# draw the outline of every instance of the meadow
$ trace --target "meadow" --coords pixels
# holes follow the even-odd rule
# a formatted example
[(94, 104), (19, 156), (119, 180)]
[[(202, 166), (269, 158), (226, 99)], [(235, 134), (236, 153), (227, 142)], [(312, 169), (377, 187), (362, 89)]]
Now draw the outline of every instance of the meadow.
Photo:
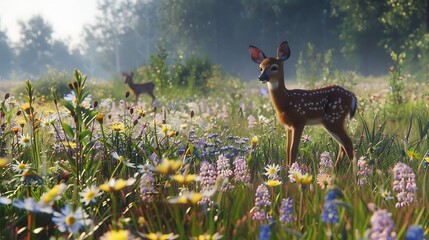
[(44, 85), (28, 81), (20, 84), (21, 94), (3, 87), (4, 95), (1, 101), (0, 162), (0, 236), (4, 239), (273, 239), (422, 239), (429, 234), (428, 192), (429, 136), (429, 86), (408, 76), (401, 80), (404, 84), (399, 93), (388, 90), (394, 75), (377, 78), (356, 77), (355, 84), (344, 86), (356, 94), (358, 101), (358, 110), (354, 118), (347, 121), (346, 128), (352, 139), (356, 152), (353, 160), (344, 159), (337, 170), (332, 166), (338, 150), (338, 144), (319, 126), (306, 127), (300, 145), (297, 163), (287, 169), (285, 156), (286, 136), (284, 129), (277, 121), (265, 86), (257, 81), (246, 83), (234, 78), (209, 80), (212, 85), (208, 93), (202, 94), (172, 89), (155, 92), (158, 100), (151, 107), (149, 96), (143, 95), (136, 103), (121, 80), (110, 85), (93, 82), (77, 70), (64, 89), (65, 95), (56, 89), (49, 92), (40, 90)]

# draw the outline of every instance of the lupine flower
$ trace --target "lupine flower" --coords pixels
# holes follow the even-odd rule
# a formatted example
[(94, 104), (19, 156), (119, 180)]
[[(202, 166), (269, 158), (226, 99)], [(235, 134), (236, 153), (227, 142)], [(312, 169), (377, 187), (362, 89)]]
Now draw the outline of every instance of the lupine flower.
[(154, 233), (143, 234), (144, 239), (155, 240), (173, 240), (178, 238), (180, 236), (178, 235), (173, 233), (165, 234), (158, 232)]
[(23, 134), (20, 138), (19, 143), (24, 147), (29, 147), (31, 144), (31, 139), (29, 135), (27, 134)]
[(337, 197), (342, 195), (342, 193), (337, 189), (329, 189), (325, 197), (325, 201), (323, 205), (323, 211), (321, 217), (322, 217), (322, 221), (326, 223), (338, 223), (339, 221), (338, 211), (338, 207), (335, 201)]
[(326, 151), (321, 154), (321, 159), (319, 163), (319, 174), (328, 173), (332, 172), (333, 168), (333, 164), (332, 157), (329, 152), (326, 152)]
[(108, 232), (107, 232), (101, 236), (100, 240), (132, 240), (136, 238), (127, 230), (112, 230)]
[(131, 178), (127, 180), (121, 179), (117, 179), (111, 178), (107, 183), (99, 185), (99, 189), (106, 192), (113, 192), (118, 191), (126, 187), (126, 186), (130, 186), (134, 184), (135, 180), (134, 178)]
[(264, 184), (262, 184), (258, 186), (258, 187), (255, 194), (255, 206), (253, 210), (253, 214), (252, 219), (255, 220), (264, 220), (269, 219), (269, 215), (265, 213), (265, 208), (271, 206), (270, 195), (267, 188)]
[(359, 186), (363, 186), (367, 184), (368, 184), (368, 178), (372, 171), (368, 164), (368, 162), (366, 161), (364, 156), (361, 156), (358, 161), (357, 166), (358, 166), (357, 179), (357, 185)]
[(281, 169), (281, 166), (277, 164), (270, 164), (263, 169), (265, 169), (265, 173), (262, 175), (266, 175), (268, 178), (269, 179), (279, 179), (278, 173)]
[(237, 156), (234, 161), (233, 163), (234, 167), (234, 177), (235, 181), (240, 182), (246, 184), (248, 184), (250, 180), (250, 175), (248, 169), (247, 162), (245, 158), (241, 156)]
[(293, 182), (297, 182), (296, 181), (294, 174), (295, 173), (299, 173), (304, 174), (304, 171), (302, 170), (297, 162), (293, 162), (289, 170), (289, 174), (288, 176), (290, 180), (290, 182), (295, 183)]
[[(214, 165), (205, 161), (201, 163), (200, 170), (200, 184), (202, 191), (208, 191), (213, 188), (215, 187), (217, 179), (217, 174), (216, 169)], [(204, 198), (198, 203), (201, 204), (206, 204), (211, 203), (211, 202), (210, 198)]]
[(152, 199), (153, 194), (155, 194), (155, 185), (154, 187), (155, 181), (152, 171), (148, 170), (146, 170), (145, 172), (144, 170), (140, 181), (140, 193), (142, 196), (142, 200), (145, 201), (151, 201)]
[(280, 222), (285, 223), (293, 222), (294, 221), (293, 202), (293, 198), (290, 197), (286, 199), (283, 199), (281, 204), (280, 211)]
[(392, 219), (391, 218), (391, 214), (385, 210), (384, 209), (380, 209), (375, 211), (370, 219), (371, 227), (369, 235), (369, 238), (373, 240), (392, 240), (396, 239), (396, 233), (392, 230), (394, 230), (394, 223)]
[(212, 234), (206, 233), (200, 235), (195, 237), (191, 237), (191, 240), (217, 240), (222, 239), (223, 236), (221, 234), (217, 233)]
[(91, 187), (86, 187), (83, 191), (78, 194), (82, 197), (80, 201), (87, 205), (91, 202), (95, 202), (95, 198), (103, 194), (100, 192), (98, 187), (94, 186), (89, 186)]
[(423, 240), (425, 239), (424, 230), (421, 225), (412, 225), (408, 227), (407, 231), (405, 236), (406, 240)]
[(76, 234), (83, 227), (92, 224), (92, 220), (90, 219), (89, 218), (88, 214), (80, 207), (73, 212), (68, 204), (61, 209), (61, 212), (54, 212), (54, 217), (53, 215), (52, 221), (58, 226), (58, 230), (62, 232), (66, 232), (67, 231), (70, 233)]
[(269, 240), (271, 235), (271, 230), (269, 225), (263, 224), (262, 226), (261, 224), (258, 240)]
[(415, 176), (412, 169), (404, 163), (398, 162), (393, 169), (394, 175), (393, 187), (393, 191), (396, 192), (396, 196), (398, 201), (395, 206), (398, 207), (403, 207), (415, 202), (414, 196), (417, 189), (416, 183)]
[(26, 198), (23, 200), (14, 200), (13, 205), (15, 207), (29, 211), (35, 213), (46, 213), (50, 214), (54, 211), (53, 210), (51, 205), (44, 204), (37, 202), (32, 198), (30, 197), (31, 198)]
[[(230, 179), (233, 175), (233, 173), (231, 169), (230, 168), (230, 164), (229, 159), (222, 155), (219, 155), (219, 156), (216, 162), (217, 166), (217, 170), (218, 176), (219, 177), (222, 179)], [(229, 183), (229, 182), (222, 186), (222, 191), (226, 191), (234, 187), (231, 183)]]

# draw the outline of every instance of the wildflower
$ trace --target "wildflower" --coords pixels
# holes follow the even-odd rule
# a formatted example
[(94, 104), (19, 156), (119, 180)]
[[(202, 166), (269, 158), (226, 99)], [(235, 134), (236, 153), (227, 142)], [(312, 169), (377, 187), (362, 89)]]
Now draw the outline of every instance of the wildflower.
[(203, 198), (203, 197), (208, 198), (215, 193), (215, 189), (210, 191), (197, 192), (191, 191), (187, 191), (187, 190), (179, 195), (179, 196), (171, 198), (168, 201), (173, 204), (196, 204), (200, 202)]
[(31, 169), (27, 169), (22, 173), (22, 177), (21, 180), (23, 184), (29, 184), (27, 185), (36, 184), (41, 184), (43, 183), (43, 179), (33, 170)]
[(277, 179), (279, 178), (278, 174), (279, 170), (280, 172), (281, 166), (276, 164), (272, 164), (267, 166), (263, 169), (265, 169), (265, 173), (262, 175), (266, 175), (268, 178), (269, 179)]
[(427, 168), (429, 164), (429, 155), (427, 154), (424, 158), (424, 163), (423, 164), (425, 168)]
[[(227, 158), (223, 155), (219, 155), (219, 156), (216, 162), (217, 164), (217, 168), (218, 176), (222, 179), (230, 179), (233, 175), (233, 173), (231, 169), (230, 168), (230, 163), (228, 158)], [(226, 191), (234, 187), (233, 185), (228, 182), (223, 187), (222, 185), (222, 190), (225, 191)]]
[(0, 160), (0, 168), (4, 168), (9, 162), (9, 159), (7, 158), (1, 157)]
[(380, 193), (380, 194), (383, 198), (385, 201), (389, 201), (393, 199), (395, 197), (393, 197), (391, 192), (386, 190), (384, 190), (382, 189)]
[(116, 132), (124, 131), (125, 127), (125, 125), (121, 122), (112, 122), (110, 125), (110, 129)]
[(173, 233), (165, 234), (158, 232), (154, 233), (143, 234), (144, 239), (155, 240), (173, 240), (178, 238), (180, 236), (178, 235)]
[(261, 226), (258, 239), (261, 240), (268, 240), (270, 239), (271, 231), (270, 226), (265, 224), (263, 225), (261, 225)]
[(175, 172), (181, 167), (182, 163), (182, 161), (180, 160), (169, 160), (164, 158), (161, 163), (160, 163), (155, 167), (156, 171), (162, 174), (167, 175), (171, 173)]
[(175, 174), (177, 175), (173, 175), (171, 178), (181, 184), (185, 185), (191, 183), (195, 181), (199, 181), (200, 179), (200, 177), (198, 175), (194, 174), (189, 174), (185, 175), (179, 174)]
[(269, 215), (265, 213), (265, 207), (271, 206), (270, 195), (267, 188), (264, 184), (262, 184), (258, 186), (258, 187), (255, 194), (255, 204), (254, 211), (252, 218), (254, 220), (264, 220), (269, 219)]
[[(74, 105), (78, 104), (77, 103), (77, 99), (75, 95), (74, 91), (71, 91), (71, 93), (67, 94), (64, 95), (64, 100), (65, 100), (72, 103)], [(85, 107), (90, 106), (92, 100), (92, 96), (90, 95), (89, 95), (85, 97), (85, 98), (82, 102), (81, 106)]]
[(118, 191), (126, 187), (126, 186), (130, 186), (134, 184), (135, 180), (134, 178), (131, 178), (127, 180), (121, 179), (116, 180), (113, 178), (106, 183), (99, 186), (99, 189), (106, 192), (113, 192)]
[(83, 227), (92, 224), (92, 220), (90, 219), (89, 218), (88, 214), (80, 207), (73, 212), (68, 204), (61, 209), (61, 212), (54, 212), (53, 214), (52, 221), (58, 226), (58, 230), (62, 232), (66, 232), (67, 231), (70, 233), (76, 234)]
[(332, 178), (330, 174), (324, 173), (319, 173), (316, 178), (316, 181), (320, 188), (323, 189), (328, 186), (330, 186), (332, 183)]
[(294, 221), (293, 204), (293, 198), (289, 197), (291, 198), (284, 199), (282, 200), (280, 210), (280, 222), (285, 223), (292, 222)]
[(87, 205), (91, 202), (95, 202), (95, 198), (103, 194), (100, 192), (98, 187), (92, 185), (92, 186), (87, 187), (81, 192), (78, 194), (82, 197), (80, 201), (81, 202), (82, 202), (86, 205)]
[(135, 164), (131, 162), (123, 156), (119, 156), (117, 152), (114, 152), (111, 154), (112, 158), (113, 158), (117, 160), (122, 163), (131, 168), (135, 168)]
[(405, 235), (406, 240), (423, 240), (425, 239), (424, 230), (421, 225), (413, 225), (409, 226)]
[(29, 147), (31, 144), (31, 139), (28, 134), (25, 134), (21, 136), (19, 142), (23, 147)]
[(319, 163), (319, 174), (328, 173), (330, 173), (333, 169), (333, 163), (332, 158), (330, 154), (331, 153), (324, 151), (321, 155), (321, 159)]
[(339, 223), (338, 208), (336, 201), (337, 197), (342, 195), (342, 194), (339, 190), (335, 189), (329, 189), (325, 197), (325, 201), (323, 205), (322, 220), (323, 222), (328, 223)]
[(248, 125), (249, 129), (254, 128), (254, 127), (256, 124), (256, 119), (253, 115), (249, 115), (247, 118), (248, 122)]
[(376, 239), (382, 240), (386, 239), (387, 240), (391, 240), (396, 239), (396, 235), (394, 231), (394, 223), (392, 219), (391, 218), (391, 214), (385, 210), (383, 209), (379, 209), (374, 212), (370, 219), (371, 228), (370, 229), (369, 238), (371, 239), (378, 240)]
[(419, 153), (415, 151), (409, 150), (407, 150), (406, 153), (406, 155), (409, 159), (409, 161), (419, 160), (421, 157)]
[(278, 186), (282, 184), (282, 181), (278, 180), (270, 179), (265, 182), (263, 183), (266, 185), (271, 187)]
[(240, 182), (246, 184), (248, 184), (250, 180), (250, 175), (248, 171), (248, 169), (247, 162), (245, 158), (241, 156), (237, 156), (234, 161), (233, 163), (234, 167), (234, 177), (235, 181)]
[(289, 176), (288, 176), (290, 180), (290, 182), (295, 183), (293, 182), (297, 182), (296, 181), (294, 174), (295, 173), (297, 172), (298, 173), (304, 174), (304, 171), (302, 170), (297, 162), (293, 162), (291, 166), (289, 172)]
[(360, 157), (357, 164), (358, 168), (357, 177), (357, 185), (359, 186), (363, 186), (367, 184), (368, 182), (368, 178), (372, 171), (368, 164), (368, 162), (366, 161), (364, 156)]
[(252, 149), (256, 146), (259, 141), (259, 140), (258, 136), (253, 136), (251, 140), (251, 149)]
[(95, 118), (96, 122), (97, 121), (101, 124), (103, 124), (104, 118), (104, 114), (102, 113), (98, 113)]
[(16, 159), (15, 163), (11, 164), (11, 166), (14, 171), (14, 172), (18, 173), (22, 173), (24, 171), (29, 169), (30, 167), (30, 165), (29, 164), (25, 164), (23, 161), (19, 162)]
[(295, 172), (294, 175), (294, 179), (295, 179), (297, 184), (300, 185), (300, 186), (303, 191), (306, 187), (308, 185), (311, 183), (313, 176), (308, 174), (309, 173), (302, 174), (298, 172)]
[(203, 234), (195, 237), (191, 237), (191, 240), (217, 240), (222, 239), (223, 236), (221, 234), (217, 233), (212, 234), (206, 233)]
[(12, 203), (12, 200), (6, 197), (4, 197), (0, 196), (0, 204), (7, 205)]
[(62, 141), (61, 144), (66, 148), (72, 149), (76, 149), (77, 148), (77, 144), (75, 142), (69, 141)]
[(144, 171), (140, 180), (140, 193), (142, 196), (142, 200), (145, 201), (151, 201), (152, 199), (152, 195), (155, 194), (155, 185), (154, 187), (155, 181), (152, 171), (148, 170), (146, 171)]
[(136, 238), (127, 230), (112, 230), (108, 232), (107, 232), (101, 236), (100, 240), (131, 240)]
[(39, 201), (40, 202), (44, 204), (52, 204), (53, 202), (58, 200), (61, 199), (62, 195), (65, 191), (67, 189), (67, 185), (63, 183), (59, 183), (61, 184), (56, 185), (51, 189), (43, 194), (42, 195)]
[(14, 200), (13, 205), (15, 207), (29, 211), (35, 213), (46, 213), (51, 214), (53, 211), (52, 206), (50, 205), (43, 204), (35, 201), (34, 199), (30, 197), (31, 198), (26, 198), (23, 200)]
[(395, 206), (398, 207), (403, 207), (410, 204), (415, 202), (414, 196), (417, 189), (416, 183), (415, 176), (412, 169), (404, 163), (398, 162), (393, 169), (394, 175), (393, 187), (393, 191), (396, 192), (396, 196), (398, 201)]
[[(216, 184), (217, 178), (217, 174), (216, 169), (214, 165), (207, 162), (208, 161), (203, 161), (200, 167), (200, 175), (199, 173), (200, 179), (200, 184), (202, 191), (209, 191), (209, 190), (214, 188)], [(210, 198), (203, 198), (199, 204), (202, 204), (211, 203), (211, 202)]]

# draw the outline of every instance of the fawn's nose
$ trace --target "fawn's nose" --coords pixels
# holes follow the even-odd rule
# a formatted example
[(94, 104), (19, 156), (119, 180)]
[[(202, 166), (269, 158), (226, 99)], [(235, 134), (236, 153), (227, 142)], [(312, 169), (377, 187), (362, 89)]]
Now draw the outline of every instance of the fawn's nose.
[(258, 77), (259, 80), (264, 82), (269, 81), (269, 77), (268, 76), (265, 72), (264, 70)]

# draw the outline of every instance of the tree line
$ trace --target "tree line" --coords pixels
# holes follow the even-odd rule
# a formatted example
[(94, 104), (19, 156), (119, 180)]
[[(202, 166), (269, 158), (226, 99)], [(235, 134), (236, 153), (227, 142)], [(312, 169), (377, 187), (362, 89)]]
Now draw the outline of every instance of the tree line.
[(4, 31), (0, 30), (0, 78), (9, 78), (16, 76), (39, 76), (50, 68), (70, 70), (77, 67), (92, 76), (116, 73), (131, 70), (150, 63), (151, 55), (156, 54), (158, 44), (164, 45), (169, 53), (169, 61), (193, 55), (206, 56), (225, 71), (246, 78), (254, 76), (254, 66), (249, 63), (247, 47), (250, 43), (256, 45), (273, 55), (277, 44), (287, 39), (292, 49), (292, 57), (286, 68), (290, 75), (295, 75), (295, 68), (300, 56), (307, 62), (313, 61), (315, 56), (306, 54), (310, 49), (322, 54), (329, 52), (336, 68), (353, 70), (363, 74), (386, 74), (389, 64), (391, 51), (406, 53), (406, 68), (409, 72), (429, 74), (429, 0), (390, 0), (386, 1), (370, 0), (239, 0), (126, 0), (122, 1), (102, 0), (99, 4), (95, 23), (85, 26), (83, 41), (78, 48), (70, 50), (66, 42), (52, 39), (53, 28), (40, 16), (34, 16), (28, 22), (19, 22), (21, 39), (17, 44), (11, 44)]

